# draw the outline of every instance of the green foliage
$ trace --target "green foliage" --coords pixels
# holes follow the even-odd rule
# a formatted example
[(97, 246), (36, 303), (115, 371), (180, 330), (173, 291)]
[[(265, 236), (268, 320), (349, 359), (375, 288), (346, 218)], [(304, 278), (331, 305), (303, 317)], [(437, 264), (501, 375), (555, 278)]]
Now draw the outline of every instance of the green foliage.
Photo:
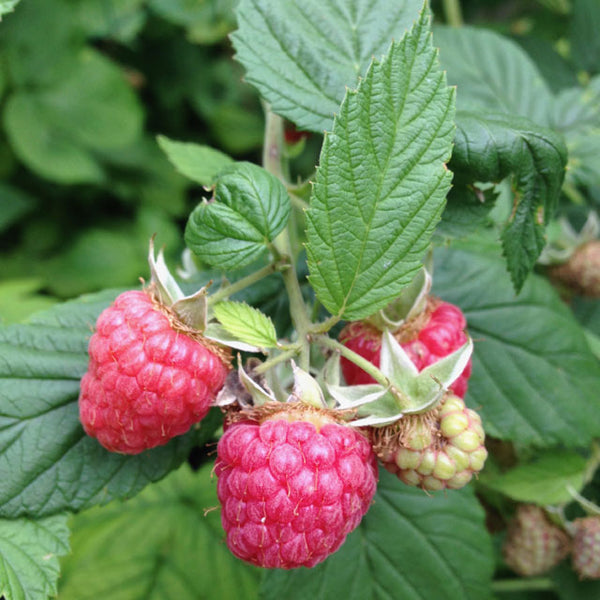
[(573, 5), (573, 17), (571, 23), (569, 36), (573, 60), (578, 67), (592, 74), (596, 74), (600, 73), (600, 41), (597, 34), (600, 27), (600, 6), (596, 0), (574, 0)]
[(436, 60), (429, 29), (429, 14), (425, 11), (414, 27), (400, 42), (392, 44), (389, 54), (379, 62), (375, 60), (356, 91), (348, 91), (334, 122), (332, 133), (326, 135), (310, 207), (307, 213), (307, 252), (311, 283), (318, 298), (331, 313), (349, 319), (358, 319), (372, 314), (395, 298), (417, 271), (443, 207), (451, 176), (443, 163), (449, 158), (454, 127), (454, 97)]
[(372, 59), (386, 52), (392, 38), (400, 39), (416, 17), (423, 4), (421, 0), (374, 0), (335, 0), (324, 3), (318, 0), (241, 0), (237, 12), (240, 27), (232, 37), (237, 53), (237, 58), (247, 70), (246, 80), (256, 86), (275, 112), (293, 121), (299, 128), (319, 132), (330, 128), (333, 116), (337, 112), (347, 86), (355, 87)]
[(0, 21), (3, 14), (12, 12), (17, 4), (21, 1), (19, 0), (0, 0)]
[(546, 281), (537, 276), (530, 277), (517, 298), (514, 294), (495, 246), (489, 251), (478, 245), (466, 250), (449, 250), (437, 253), (433, 291), (446, 300), (460, 306), (466, 317), (475, 346), (473, 357), (473, 373), (469, 382), (468, 403), (480, 411), (486, 431), (493, 436), (527, 445), (547, 448), (562, 444), (569, 447), (587, 446), (600, 429), (599, 413), (600, 401), (595, 391), (600, 385), (600, 371), (583, 333), (570, 311)]
[(191, 214), (187, 225), (185, 238), (188, 246), (197, 256), (210, 265), (223, 269), (239, 269), (252, 263), (265, 253), (267, 247), (286, 225), (290, 211), (290, 200), (285, 188), (277, 178), (258, 166), (248, 163), (239, 163), (220, 173), (214, 193), (215, 202), (202, 202)]
[(222, 542), (223, 535), (218, 512), (210, 509), (217, 503), (215, 484), (210, 478), (211, 466), (207, 465), (195, 474), (186, 465), (160, 483), (150, 487), (133, 500), (113, 503), (101, 509), (93, 509), (75, 517), (71, 522), (73, 555), (63, 559), (60, 586), (60, 600), (82, 600), (109, 597), (113, 600), (192, 600), (215, 598), (224, 600), (256, 597), (259, 572), (233, 557)]
[(7, 600), (43, 600), (57, 594), (57, 583), (59, 576), (59, 557), (69, 553), (69, 531), (66, 515), (57, 515), (38, 520), (20, 519), (10, 520), (0, 519), (0, 596)]
[(108, 452), (95, 440), (84, 433), (78, 417), (79, 380), (86, 370), (88, 359), (86, 349), (91, 329), (98, 315), (115, 296), (115, 292), (105, 292), (60, 305), (31, 319), (29, 325), (14, 325), (0, 328), (0, 380), (2, 392), (0, 399), (0, 478), (3, 483), (0, 493), (0, 516), (11, 518), (28, 515), (39, 517), (69, 510), (78, 510), (117, 498), (128, 497), (138, 492), (148, 483), (162, 478), (186, 458), (194, 442), (194, 433), (178, 438), (167, 445), (136, 456), (127, 456)]
[(445, 598), (482, 599), (490, 598), (489, 583), (493, 569), (492, 547), (484, 525), (483, 512), (471, 491), (434, 494), (425, 499), (423, 491), (405, 486), (390, 474), (382, 471), (373, 505), (357, 530), (351, 534), (341, 550), (313, 569), (290, 572), (270, 571), (263, 580), (261, 590), (264, 600), (344, 597), (353, 600), (393, 598), (400, 600), (414, 600), (436, 598), (442, 589)]
[(220, 302), (214, 306), (214, 314), (223, 327), (231, 334), (241, 341), (259, 348), (273, 348), (277, 346), (277, 335), (271, 319), (258, 310), (244, 303), (238, 302)]

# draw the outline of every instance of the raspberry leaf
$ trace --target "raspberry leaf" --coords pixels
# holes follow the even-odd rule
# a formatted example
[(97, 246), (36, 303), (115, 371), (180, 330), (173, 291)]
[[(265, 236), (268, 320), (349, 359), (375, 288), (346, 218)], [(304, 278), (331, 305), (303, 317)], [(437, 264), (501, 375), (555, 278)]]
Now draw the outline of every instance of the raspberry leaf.
[(170, 139), (165, 136), (159, 135), (157, 139), (159, 145), (165, 153), (170, 161), (180, 173), (192, 180), (204, 186), (210, 186), (220, 171), (233, 163), (233, 159), (221, 152), (208, 146), (192, 143), (179, 142)]
[(349, 536), (342, 548), (323, 563), (311, 569), (291, 572), (272, 571), (267, 573), (262, 583), (261, 592), (265, 600), (319, 598), (347, 598), (351, 600), (361, 600), (367, 598), (391, 598), (416, 600), (440, 597), (440, 590), (444, 590), (443, 597), (479, 600), (491, 597), (489, 586), (494, 565), (490, 538), (485, 528), (483, 511), (471, 490), (454, 491), (448, 494), (436, 493), (425, 499), (422, 490), (408, 487), (386, 472), (381, 472), (378, 490), (371, 508), (356, 531)]
[(277, 335), (272, 320), (259, 310), (242, 302), (227, 301), (216, 304), (213, 308), (215, 316), (224, 328), (238, 340), (259, 348), (273, 348), (277, 346)]
[(0, 0), (0, 22), (2, 19), (2, 15), (12, 12), (17, 4), (21, 1), (19, 0)]
[(158, 484), (151, 486), (136, 498), (125, 503), (115, 502), (101, 509), (95, 509), (77, 516), (72, 521), (72, 554), (63, 560), (60, 587), (60, 600), (80, 600), (84, 598), (159, 598), (183, 600), (196, 600), (200, 598), (256, 598), (259, 571), (234, 558), (224, 543), (219, 511), (208, 510), (217, 504), (216, 487), (210, 477), (212, 465), (207, 464), (196, 474), (186, 465)]
[[(239, 29), (232, 36), (238, 59), (247, 70), (245, 79), (257, 87), (261, 94), (271, 105), (273, 111), (291, 120), (301, 129), (319, 132), (330, 128), (333, 117), (343, 99), (346, 86), (355, 86), (373, 57), (385, 53), (391, 39), (400, 39), (416, 17), (423, 4), (422, 0), (374, 0), (241, 0), (237, 10)], [(378, 15), (387, 15), (382, 20)]]
[(108, 291), (62, 304), (32, 318), (30, 324), (0, 327), (0, 481), (0, 516), (13, 518), (25, 515), (46, 516), (66, 510), (75, 511), (116, 498), (129, 497), (137, 493), (148, 483), (162, 478), (186, 458), (195, 440), (195, 432), (176, 438), (166, 445), (135, 456), (127, 456), (108, 452), (95, 440), (85, 434), (80, 423), (78, 410), (79, 380), (88, 367), (87, 343), (98, 315), (116, 296), (115, 292)]
[(504, 269), (498, 245), (472, 242), (463, 249), (447, 249), (436, 252), (434, 292), (445, 300), (460, 306), (466, 316), (469, 332), (474, 340), (473, 373), (469, 381), (468, 404), (477, 408), (481, 414), (486, 431), (494, 437), (540, 447), (554, 447), (560, 444), (570, 447), (583, 447), (600, 434), (600, 400), (596, 391), (600, 388), (600, 373), (597, 360), (591, 352), (581, 327), (551, 286), (539, 276), (531, 275), (517, 298)]
[(335, 119), (332, 133), (326, 135), (307, 219), (309, 279), (320, 301), (333, 314), (353, 321), (372, 314), (392, 301), (415, 276), (441, 213), (452, 176), (443, 164), (449, 158), (454, 130), (454, 93), (447, 86), (431, 42), (429, 10), (424, 10), (419, 20), (402, 41), (393, 43), (387, 55), (380, 61), (375, 60), (356, 90), (349, 90)]
[(458, 179), (468, 177), (470, 182), (481, 181), (498, 182), (511, 174), (515, 192), (512, 211), (502, 233), (503, 248), (510, 274), (518, 293), (545, 245), (545, 231), (547, 223), (554, 215), (564, 177), (567, 158), (567, 151), (562, 135), (549, 129), (537, 126), (530, 120), (510, 115), (485, 113), (467, 113), (458, 111), (457, 116), (457, 130), (451, 165)]
[(572, 501), (572, 496), (568, 488), (580, 491), (584, 483), (586, 473), (587, 461), (578, 453), (561, 450), (545, 453), (533, 461), (521, 464), (501, 475), (483, 474), (480, 481), (487, 486), (502, 493), (517, 501), (533, 503), (541, 506), (555, 504), (568, 503)]
[(10, 600), (14, 600), (55, 597), (57, 591), (57, 583), (59, 576), (59, 556), (69, 553), (69, 532), (66, 515), (57, 515), (38, 520), (20, 519), (10, 520), (0, 519), (0, 597)]
[(222, 269), (239, 269), (252, 263), (264, 254), (268, 246), (286, 225), (290, 210), (290, 199), (284, 186), (277, 178), (258, 166), (248, 163), (236, 163), (222, 172), (217, 181), (213, 201), (201, 203), (191, 214), (186, 228), (185, 237), (187, 245), (200, 259), (213, 266)]

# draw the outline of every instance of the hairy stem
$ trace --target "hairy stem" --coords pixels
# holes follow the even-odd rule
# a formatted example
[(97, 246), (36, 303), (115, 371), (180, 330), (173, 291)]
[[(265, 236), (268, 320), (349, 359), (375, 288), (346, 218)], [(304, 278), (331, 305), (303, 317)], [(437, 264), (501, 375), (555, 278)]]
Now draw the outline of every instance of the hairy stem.
[(296, 345), (296, 346), (286, 350), (274, 357), (265, 361), (258, 366), (254, 368), (254, 372), (260, 374), (264, 373), (273, 367), (297, 355), (300, 349), (300, 345)]
[(220, 289), (216, 292), (208, 297), (208, 304), (211, 305), (228, 298), (232, 295), (250, 286), (264, 278), (285, 267), (281, 260), (277, 262), (272, 263)]
[(454, 27), (459, 27), (463, 25), (463, 20), (461, 7), (460, 0), (443, 0), (443, 5), (446, 22), (450, 25)]

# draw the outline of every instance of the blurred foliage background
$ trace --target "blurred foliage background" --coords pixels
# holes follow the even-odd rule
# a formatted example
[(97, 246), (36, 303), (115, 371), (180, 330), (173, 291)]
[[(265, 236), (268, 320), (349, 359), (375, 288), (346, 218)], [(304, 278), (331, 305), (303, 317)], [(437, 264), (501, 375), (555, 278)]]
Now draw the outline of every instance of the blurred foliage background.
[[(253, 88), (242, 81), (243, 71), (233, 59), (228, 33), (235, 29), (234, 0), (23, 0), (0, 21), (0, 322), (8, 323), (25, 319), (30, 313), (63, 299), (104, 288), (136, 285), (140, 276), (147, 276), (146, 258), (148, 237), (157, 232), (157, 244), (166, 246), (167, 258), (177, 262), (183, 249), (182, 232), (188, 214), (205, 191), (177, 174), (156, 144), (158, 132), (175, 139), (212, 145), (236, 158), (260, 162), (263, 124), (261, 104)], [(555, 92), (578, 84), (582, 77), (594, 76), (597, 65), (584, 64), (589, 52), (580, 51), (570, 35), (572, 3), (568, 0), (463, 0), (462, 5), (465, 22), (493, 28), (519, 41), (544, 73)], [(320, 140), (315, 140), (306, 150), (306, 165), (314, 165)], [(444, 20), (441, 0), (431, 3), (439, 22)], [(577, 26), (600, 28), (593, 20)]]

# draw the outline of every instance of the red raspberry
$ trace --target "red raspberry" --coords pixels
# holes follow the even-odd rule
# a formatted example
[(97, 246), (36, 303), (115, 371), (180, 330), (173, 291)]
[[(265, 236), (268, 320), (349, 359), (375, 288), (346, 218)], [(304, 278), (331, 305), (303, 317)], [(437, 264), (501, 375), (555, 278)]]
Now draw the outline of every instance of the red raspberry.
[(377, 475), (376, 459), (366, 438), (357, 431), (339, 422), (327, 412), (296, 403), (281, 405), (260, 421), (243, 420), (230, 425), (220, 440), (215, 470), (218, 477), (218, 495), (222, 508), (222, 523), (227, 536), (227, 545), (235, 555), (243, 560), (262, 567), (291, 569), (302, 566), (311, 567), (321, 562), (340, 547), (348, 534), (357, 527), (370, 505), (376, 489)]
[(223, 386), (228, 370), (227, 355), (179, 322), (174, 314), (144, 291), (129, 291), (118, 296), (112, 305), (101, 313), (89, 344), (89, 367), (82, 380), (79, 400), (80, 418), (86, 432), (110, 451), (132, 454), (166, 443), (173, 437), (184, 433), (207, 414), (215, 394)]
[[(429, 298), (426, 310), (414, 319), (406, 323), (394, 333), (394, 336), (420, 371), (421, 370), (458, 349), (467, 342), (467, 336), (465, 332), (466, 322), (464, 315), (458, 307), (435, 298)], [(341, 332), (339, 338), (344, 345), (375, 365), (379, 367), (381, 344), (381, 331), (366, 322), (358, 321), (349, 323)], [(354, 385), (376, 383), (369, 375), (353, 363), (342, 357), (341, 366), (347, 385)], [(462, 398), (466, 393), (472, 366), (470, 360), (463, 372), (450, 388), (454, 394)]]
[(581, 579), (600, 579), (600, 516), (593, 516), (574, 520), (573, 555), (573, 567)]

